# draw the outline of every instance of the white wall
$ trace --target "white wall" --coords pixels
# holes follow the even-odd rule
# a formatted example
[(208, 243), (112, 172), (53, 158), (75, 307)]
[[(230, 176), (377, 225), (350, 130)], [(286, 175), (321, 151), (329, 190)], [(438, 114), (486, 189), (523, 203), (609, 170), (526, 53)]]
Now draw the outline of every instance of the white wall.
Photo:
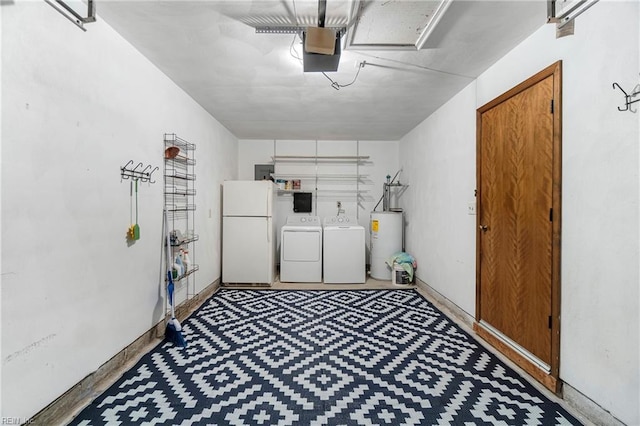
[[(3, 364), (1, 360), (4, 353), (2, 347), (2, 315), (2, 276), (0, 273), (0, 413), (2, 413), (2, 387), (1, 383), (2, 379), (2, 372)], [(1, 147), (2, 143), (3, 125), (2, 105), (0, 104), (0, 237), (2, 233), (2, 227), (1, 225), (3, 222), (1, 189), (2, 187), (2, 151)], [(0, 103), (3, 99), (3, 76), (2, 67), (0, 62)], [(3, 54), (3, 33), (0, 29), (0, 61)], [(5, 271), (2, 267), (2, 244), (0, 244), (0, 271)], [(0, 6), (0, 25), (3, 18), (3, 8)]]
[[(611, 87), (614, 81), (631, 90), (639, 81), (639, 14), (637, 2), (610, 2), (602, 1), (577, 19), (575, 35), (556, 40), (554, 25), (545, 25), (487, 71), (401, 141), (401, 152), (416, 152), (415, 157), (403, 158), (402, 163), (410, 180), (419, 187), (404, 199), (410, 220), (409, 250), (415, 250), (420, 266), (418, 276), (470, 313), (474, 315), (475, 286), (473, 274), (475, 250), (475, 230), (471, 225), (475, 218), (463, 215), (475, 185), (475, 109), (559, 59), (563, 59), (563, 166), (561, 379), (627, 424), (639, 424), (639, 293), (639, 127), (637, 114), (616, 110), (624, 99)], [(425, 216), (432, 219), (423, 227), (415, 226), (415, 219)], [(452, 259), (460, 259), (463, 270), (453, 270), (451, 264)], [(453, 237), (460, 237), (459, 244), (447, 240)], [(454, 147), (452, 151), (445, 150), (442, 143)], [(428, 250), (443, 251), (436, 255)]]
[(402, 203), (406, 211), (407, 231), (407, 251), (415, 257), (418, 263), (417, 276), (471, 315), (475, 314), (475, 224), (476, 216), (468, 215), (468, 205), (475, 202), (475, 83), (472, 83), (401, 140), (401, 162), (406, 178), (411, 184)]
[[(2, 416), (29, 418), (160, 321), (165, 310), (162, 248), (163, 164), (163, 132), (173, 132), (196, 144), (197, 230), (201, 237), (195, 255), (202, 269), (195, 275), (198, 290), (215, 281), (220, 276), (219, 231), (219, 186), (222, 179), (235, 177), (237, 149), (235, 138), (103, 21), (87, 25), (88, 32), (82, 32), (44, 2), (14, 2), (2, 7), (2, 148)], [(154, 184), (139, 185), (139, 221), (142, 238), (129, 247), (124, 236), (130, 223), (129, 181), (121, 181), (119, 168), (131, 160), (160, 167)]]
[(254, 164), (271, 164), (274, 153), (275, 140), (239, 140), (238, 145), (238, 159), (237, 157), (238, 173), (237, 178), (241, 180), (254, 180)]
[[(276, 174), (284, 174), (292, 176), (318, 176), (334, 174), (358, 174), (362, 176), (357, 188), (354, 180), (318, 180), (318, 188), (324, 190), (314, 199), (313, 214), (323, 217), (337, 214), (336, 202), (341, 200), (344, 214), (354, 217), (358, 216), (359, 223), (367, 228), (366, 237), (368, 247), (369, 235), (369, 215), (382, 195), (382, 185), (387, 174), (393, 175), (399, 170), (398, 141), (371, 141), (259, 140), (239, 140), (238, 163), (239, 178), (252, 180), (254, 176), (254, 164), (266, 164), (272, 162), (272, 156), (303, 155), (316, 156), (362, 156), (369, 157), (364, 163), (356, 167), (355, 163), (342, 164), (328, 163), (316, 165), (312, 162), (289, 162), (276, 164)], [(278, 227), (284, 225), (287, 215), (293, 215), (291, 194), (280, 194), (276, 205)], [(314, 190), (316, 183), (315, 179), (301, 179), (302, 190)], [(356, 202), (355, 189), (361, 192), (359, 203)], [(377, 209), (382, 211), (382, 203)]]

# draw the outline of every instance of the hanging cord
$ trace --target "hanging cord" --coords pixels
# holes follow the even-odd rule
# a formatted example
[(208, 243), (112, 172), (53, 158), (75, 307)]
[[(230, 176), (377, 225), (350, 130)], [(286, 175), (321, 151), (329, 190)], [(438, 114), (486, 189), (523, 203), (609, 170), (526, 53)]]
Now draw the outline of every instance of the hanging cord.
[[(303, 60), (301, 56), (298, 52), (295, 47), (296, 39), (298, 38), (302, 41), (301, 33), (299, 32), (293, 36), (289, 50), (290, 55), (297, 60), (302, 64)], [(296, 1), (295, 0), (291, 1), (293, 6), (294, 20), (295, 27), (302, 31), (299, 23), (296, 5)]]
[[(336, 90), (340, 90), (340, 88), (348, 87), (355, 83), (358, 77), (361, 70), (364, 67), (365, 63), (364, 61), (358, 64), (358, 68), (353, 80), (347, 84), (341, 84), (335, 81), (324, 72), (321, 73), (331, 82), (331, 87)], [(289, 51), (290, 55), (297, 60), (302, 64), (303, 61), (295, 47), (296, 40), (299, 38), (301, 42), (302, 40), (299, 33), (295, 34), (292, 40)]]
[(290, 47), (289, 52), (291, 56), (297, 60), (302, 64), (303, 60), (300, 56), (295, 48), (295, 44), (296, 40), (299, 36), (299, 34), (295, 34), (293, 37)]
[(358, 69), (355, 75), (353, 80), (349, 83), (347, 84), (340, 84), (332, 79), (324, 72), (321, 73), (331, 82), (331, 87), (335, 89), (336, 90), (340, 90), (340, 88), (348, 87), (349, 86), (353, 84), (354, 84), (357, 79), (361, 69), (364, 67), (364, 62), (362, 62), (358, 64)]

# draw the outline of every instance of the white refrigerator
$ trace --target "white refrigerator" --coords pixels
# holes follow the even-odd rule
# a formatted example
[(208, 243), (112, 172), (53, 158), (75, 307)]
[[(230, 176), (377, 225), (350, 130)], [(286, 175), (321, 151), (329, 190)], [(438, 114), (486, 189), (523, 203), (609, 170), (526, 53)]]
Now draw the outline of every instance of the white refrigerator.
[(264, 284), (274, 284), (276, 273), (276, 238), (275, 221), (273, 215), (274, 199), (276, 188), (272, 181), (263, 180), (261, 181), (223, 181), (223, 191), (222, 220), (223, 224), (222, 241), (222, 282), (226, 284), (241, 283)]

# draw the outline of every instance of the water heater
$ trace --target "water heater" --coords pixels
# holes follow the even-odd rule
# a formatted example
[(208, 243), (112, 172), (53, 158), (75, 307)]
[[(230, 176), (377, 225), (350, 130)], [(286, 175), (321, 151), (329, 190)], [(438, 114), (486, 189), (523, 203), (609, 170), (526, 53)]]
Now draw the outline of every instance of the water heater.
[(370, 258), (371, 268), (370, 273), (372, 278), (383, 280), (391, 280), (392, 277), (391, 268), (385, 263), (392, 255), (403, 250), (403, 213), (390, 211), (376, 212), (371, 212), (370, 229), (371, 236), (370, 241)]

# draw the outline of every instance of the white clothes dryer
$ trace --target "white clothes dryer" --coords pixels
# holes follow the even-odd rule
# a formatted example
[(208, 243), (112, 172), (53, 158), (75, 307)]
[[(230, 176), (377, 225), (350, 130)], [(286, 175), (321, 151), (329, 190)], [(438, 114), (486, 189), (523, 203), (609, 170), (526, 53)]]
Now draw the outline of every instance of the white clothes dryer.
[(323, 255), (323, 282), (328, 283), (345, 283), (354, 284), (365, 283), (366, 279), (365, 252), (365, 228), (359, 224), (355, 218), (344, 216), (334, 216), (324, 218)]
[(281, 228), (280, 267), (280, 282), (322, 282), (322, 241), (323, 229), (318, 216), (311, 216), (297, 215), (288, 217), (285, 225)]

